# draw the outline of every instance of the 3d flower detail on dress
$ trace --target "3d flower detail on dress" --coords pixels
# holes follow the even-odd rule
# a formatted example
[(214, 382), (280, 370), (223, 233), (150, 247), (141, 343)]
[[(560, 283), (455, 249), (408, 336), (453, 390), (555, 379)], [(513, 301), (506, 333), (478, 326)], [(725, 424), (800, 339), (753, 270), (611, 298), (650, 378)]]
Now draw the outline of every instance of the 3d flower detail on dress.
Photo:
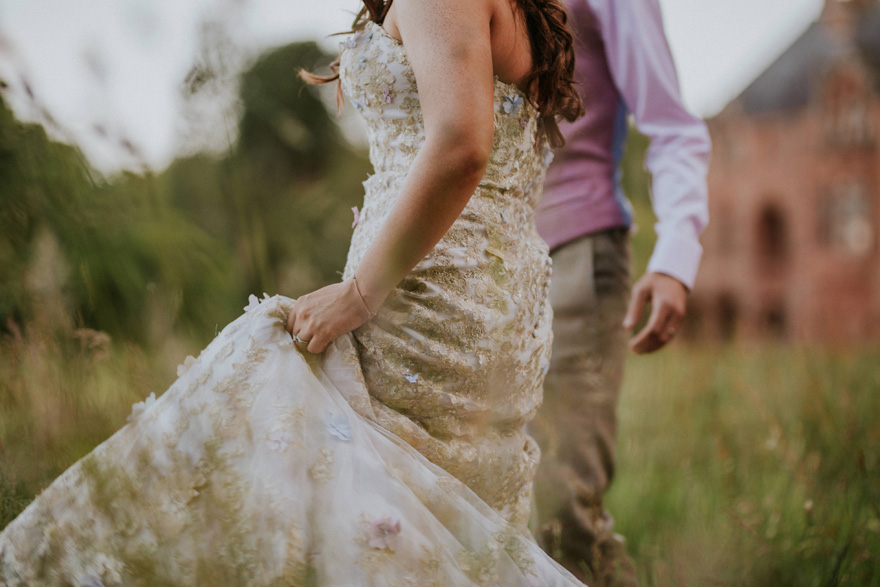
[(180, 377), (186, 373), (195, 362), (196, 360), (192, 355), (186, 357), (183, 363), (177, 367), (177, 376)]
[(256, 295), (250, 294), (248, 298), (248, 305), (243, 308), (244, 312), (249, 312), (254, 309), (258, 307), (261, 303), (269, 300), (270, 296), (264, 292), (262, 300), (258, 299)]
[(503, 96), (502, 109), (506, 114), (515, 114), (520, 108), (524, 101), (522, 96), (516, 95)]
[(351, 436), (352, 430), (347, 418), (344, 413), (334, 414), (327, 412), (327, 429), (330, 434), (335, 437), (346, 442), (351, 440)]
[(359, 222), (361, 217), (361, 214), (357, 206), (351, 208), (351, 209), (353, 213), (353, 222), (351, 228), (355, 228)]
[(347, 37), (345, 41), (340, 44), (343, 49), (352, 49), (356, 47), (362, 35), (362, 32), (358, 32), (354, 34)]
[(374, 520), (370, 523), (369, 534), (369, 546), (375, 549), (386, 549), (395, 552), (401, 545), (401, 524), (400, 520), (393, 520), (387, 517)]
[(157, 400), (154, 391), (143, 401), (133, 404), (132, 409), (132, 413), (128, 416), (127, 421), (131, 422), (138, 418), (141, 414), (154, 404)]
[(391, 87), (385, 87), (383, 90), (382, 96), (385, 103), (389, 104), (393, 101), (394, 97), (393, 92)]
[(543, 147), (543, 162), (545, 166), (549, 166), (554, 159), (554, 155), (553, 150), (546, 143)]
[(277, 452), (285, 452), (293, 437), (289, 431), (281, 429), (276, 429), (268, 434), (267, 443), (271, 449)]

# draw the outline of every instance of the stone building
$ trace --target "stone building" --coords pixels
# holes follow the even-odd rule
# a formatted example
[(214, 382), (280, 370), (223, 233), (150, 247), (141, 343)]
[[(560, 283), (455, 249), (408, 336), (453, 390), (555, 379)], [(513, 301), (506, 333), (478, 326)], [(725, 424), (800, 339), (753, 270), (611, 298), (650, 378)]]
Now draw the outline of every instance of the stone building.
[(808, 342), (880, 342), (880, 96), (880, 0), (828, 0), (822, 15), (790, 48), (715, 118), (708, 121), (715, 148), (709, 178), (711, 222), (702, 239), (705, 251), (691, 306), (691, 332), (721, 339), (771, 337)]

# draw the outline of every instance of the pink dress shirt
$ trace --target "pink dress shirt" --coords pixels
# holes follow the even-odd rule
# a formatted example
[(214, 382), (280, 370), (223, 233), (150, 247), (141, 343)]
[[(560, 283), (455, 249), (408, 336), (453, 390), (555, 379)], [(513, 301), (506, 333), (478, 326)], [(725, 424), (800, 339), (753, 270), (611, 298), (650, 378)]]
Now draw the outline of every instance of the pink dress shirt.
[(548, 172), (543, 201), (538, 210), (538, 230), (552, 249), (584, 235), (608, 228), (632, 226), (632, 210), (619, 185), (619, 165), (626, 139), (629, 113), (633, 116), (636, 127), (651, 139), (645, 162), (653, 177), (652, 203), (658, 219), (656, 226), (658, 239), (647, 270), (667, 274), (692, 288), (702, 252), (698, 237), (708, 220), (706, 176), (711, 142), (704, 122), (687, 111), (682, 103), (675, 66), (663, 31), (662, 15), (657, 0), (565, 0), (575, 38), (576, 76), (587, 114), (574, 123), (561, 125), (567, 146), (559, 150)]

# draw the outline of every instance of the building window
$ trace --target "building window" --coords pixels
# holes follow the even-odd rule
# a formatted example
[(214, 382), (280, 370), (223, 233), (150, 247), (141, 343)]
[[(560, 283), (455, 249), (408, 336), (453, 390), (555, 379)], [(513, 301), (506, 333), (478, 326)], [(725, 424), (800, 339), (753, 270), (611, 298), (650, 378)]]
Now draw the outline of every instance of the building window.
[(869, 83), (862, 65), (856, 62), (849, 62), (842, 65), (827, 78), (825, 88), (825, 132), (826, 140), (829, 145), (841, 147), (871, 145), (874, 139), (874, 125), (871, 106), (872, 96)]
[(761, 313), (761, 328), (764, 333), (769, 336), (778, 339), (785, 339), (788, 325), (787, 315), (783, 304), (779, 302), (766, 306)]
[(720, 339), (725, 341), (729, 341), (733, 339), (736, 333), (737, 324), (739, 320), (739, 310), (737, 302), (732, 295), (727, 293), (721, 295), (718, 300), (718, 331)]
[(776, 204), (769, 204), (764, 206), (760, 213), (758, 221), (758, 249), (761, 265), (770, 266), (774, 270), (788, 258), (788, 246), (787, 223), (783, 212)]
[(820, 204), (819, 239), (821, 243), (831, 248), (852, 256), (862, 256), (870, 252), (874, 245), (875, 231), (870, 194), (865, 184), (855, 181), (848, 181), (837, 184), (823, 196)]
[(734, 251), (736, 244), (736, 233), (735, 218), (731, 206), (723, 200), (727, 199), (725, 193), (725, 197), (718, 198), (723, 201), (718, 207), (717, 213), (712, 215), (712, 221), (709, 226), (714, 227), (717, 251), (721, 254), (728, 254)]

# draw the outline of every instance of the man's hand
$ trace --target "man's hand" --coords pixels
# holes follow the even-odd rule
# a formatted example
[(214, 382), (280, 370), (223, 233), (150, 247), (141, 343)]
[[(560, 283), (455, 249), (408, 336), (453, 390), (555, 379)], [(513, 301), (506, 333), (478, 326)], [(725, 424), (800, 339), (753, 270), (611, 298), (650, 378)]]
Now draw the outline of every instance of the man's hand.
[(623, 325), (627, 329), (635, 328), (649, 303), (652, 308), (648, 323), (630, 339), (629, 347), (637, 354), (644, 354), (658, 350), (668, 343), (675, 335), (684, 317), (685, 313), (688, 291), (684, 284), (672, 277), (661, 273), (648, 273), (636, 282)]

